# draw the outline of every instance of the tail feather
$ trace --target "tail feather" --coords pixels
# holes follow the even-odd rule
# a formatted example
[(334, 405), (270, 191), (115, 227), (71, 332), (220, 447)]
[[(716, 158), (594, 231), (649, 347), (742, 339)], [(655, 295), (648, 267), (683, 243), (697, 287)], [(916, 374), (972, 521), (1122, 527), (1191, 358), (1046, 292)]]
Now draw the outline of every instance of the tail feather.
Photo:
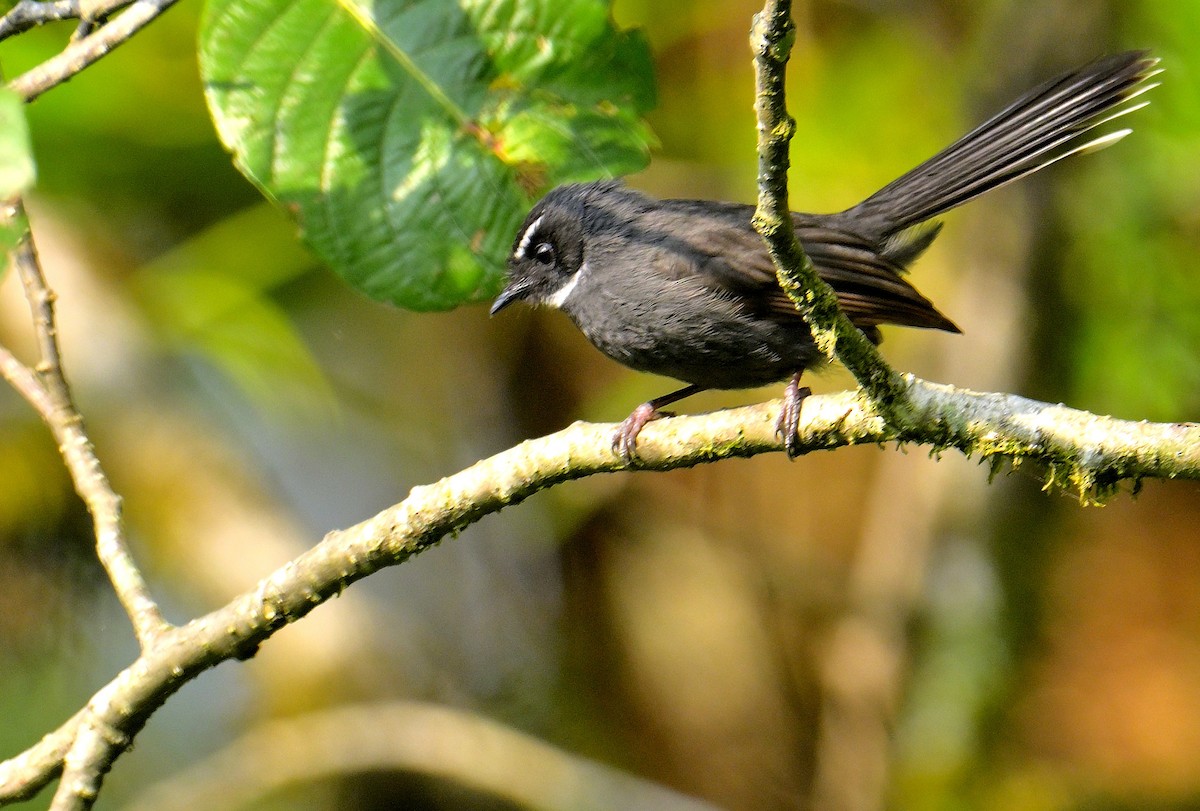
[(845, 213), (860, 221), (875, 222), (883, 239), (931, 219), (986, 192), (1037, 171), (1068, 156), (1109, 146), (1131, 131), (1119, 130), (1085, 141), (1084, 134), (1148, 103), (1120, 106), (1158, 85), (1147, 81), (1161, 71), (1154, 69), (1158, 61), (1143, 51), (1131, 51), (1102, 59), (1037, 87), (945, 149)]

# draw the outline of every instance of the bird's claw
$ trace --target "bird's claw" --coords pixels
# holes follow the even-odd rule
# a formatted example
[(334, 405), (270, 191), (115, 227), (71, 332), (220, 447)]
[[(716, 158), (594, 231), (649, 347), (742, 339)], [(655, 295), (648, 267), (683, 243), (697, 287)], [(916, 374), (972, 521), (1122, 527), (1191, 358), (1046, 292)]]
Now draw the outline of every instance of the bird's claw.
[(799, 424), (803, 401), (812, 394), (810, 387), (802, 387), (798, 386), (799, 374), (790, 381), (785, 389), (782, 407), (776, 423), (775, 435), (783, 440), (786, 454), (789, 459), (794, 459), (801, 454), (802, 450), (799, 435)]
[(640, 405), (619, 425), (613, 437), (612, 444), (613, 451), (627, 464), (633, 464), (637, 458), (636, 449), (636, 444), (638, 436), (647, 423), (664, 415), (655, 409), (651, 403), (647, 402)]

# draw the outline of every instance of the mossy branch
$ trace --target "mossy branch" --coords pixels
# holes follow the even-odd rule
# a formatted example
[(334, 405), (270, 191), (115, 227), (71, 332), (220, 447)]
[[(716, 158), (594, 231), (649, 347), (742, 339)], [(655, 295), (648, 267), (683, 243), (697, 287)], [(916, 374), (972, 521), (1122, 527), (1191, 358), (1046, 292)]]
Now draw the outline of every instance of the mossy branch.
[(787, 184), (790, 143), (795, 131), (795, 122), (786, 108), (785, 73), (795, 36), (790, 0), (768, 0), (763, 10), (754, 17), (751, 38), (756, 77), (755, 107), (758, 131), (758, 202), (753, 221), (755, 229), (763, 236), (776, 268), (781, 286), (806, 319), (818, 348), (831, 360), (837, 359), (853, 374), (861, 388), (895, 425), (910, 425), (912, 418), (903, 378), (886, 363), (871, 342), (841, 313), (834, 290), (818, 276), (795, 234), (789, 206)]
[[(25, 753), (0, 764), (0, 804), (30, 797), (62, 771), (65, 758), (85, 728), (100, 731), (113, 758), (130, 743), (152, 713), (184, 684), (223, 661), (252, 656), (262, 642), (354, 582), (383, 567), (399, 564), (478, 520), (561, 482), (623, 469), (624, 463), (611, 452), (612, 425), (576, 423), (560, 432), (520, 444), (431, 485), (414, 488), (404, 501), (349, 529), (334, 533), (221, 609), (156, 636), (139, 658), (93, 697), (87, 708)], [(919, 441), (937, 450), (954, 448), (995, 466), (1011, 460), (1031, 459), (1045, 463), (1052, 472), (1051, 483), (1068, 484), (1085, 498), (1096, 499), (1114, 491), (1120, 481), (1148, 478), (1200, 478), (1200, 425), (1129, 422), (1008, 395), (964, 391), (905, 376), (900, 379), (921, 432), (896, 429), (875, 406), (851, 392), (812, 397), (806, 402), (799, 432), (803, 452), (860, 444)], [(652, 422), (638, 439), (641, 468), (667, 470), (728, 458), (784, 450), (774, 430), (779, 400), (754, 406)]]

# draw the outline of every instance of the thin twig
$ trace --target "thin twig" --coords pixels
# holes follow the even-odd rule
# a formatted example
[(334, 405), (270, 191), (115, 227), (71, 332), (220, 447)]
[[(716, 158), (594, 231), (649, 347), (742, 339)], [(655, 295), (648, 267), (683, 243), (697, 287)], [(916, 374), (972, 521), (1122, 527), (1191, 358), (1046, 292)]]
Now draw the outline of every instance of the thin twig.
[(54, 406), (50, 396), (33, 370), (18, 360), (7, 348), (0, 346), (0, 373), (25, 400), (31, 404), (35, 411), (42, 415), (52, 413)]
[(88, 23), (97, 23), (102, 21), (119, 8), (128, 4), (131, 0), (27, 0), (21, 0), (12, 9), (0, 18), (0, 41), (35, 27), (54, 22), (75, 19)]
[(63, 761), (73, 742), (77, 738), (79, 728), (90, 710), (86, 707), (77, 712), (57, 729), (45, 735), (39, 742), (22, 753), (0, 764), (0, 805), (23, 801), (32, 798), (47, 784), (61, 773)]
[(70, 37), (70, 43), (75, 43), (80, 41), (93, 33), (96, 29), (103, 21), (99, 20), (83, 19), (78, 24), (75, 30)]
[(785, 72), (794, 39), (790, 0), (768, 0), (762, 12), (755, 14), (750, 43), (755, 55), (756, 89), (755, 109), (758, 123), (759, 187), (758, 204), (754, 219), (755, 228), (764, 238), (775, 265), (780, 284), (804, 316), (818, 347), (832, 360), (836, 358), (853, 374), (862, 389), (896, 424), (905, 424), (911, 419), (902, 376), (890, 368), (873, 345), (841, 312), (833, 289), (819, 277), (795, 235), (788, 202), (787, 179), (790, 143), (796, 126), (786, 107)]
[[(33, 407), (51, 429), (77, 491), (87, 506), (93, 518), (98, 556), (131, 620), (140, 644), (147, 647), (167, 626), (127, 548), (121, 516), (121, 501), (112, 488), (100, 464), (72, 398), (62, 365), (54, 309), (54, 295), (46, 283), (30, 233), (26, 231), (13, 256), (31, 311), (40, 358), (31, 372), (6, 350), (0, 349), (0, 371)], [(23, 207), (16, 201), (7, 212), (14, 218), (24, 219)]]
[(0, 41), (43, 24), (72, 19), (77, 19), (81, 16), (79, 0), (48, 0), (42, 3), (35, 0), (21, 0), (0, 18)]
[[(73, 42), (59, 54), (14, 79), (8, 86), (27, 101), (31, 101), (48, 90), (68, 80), (119, 46), (177, 2), (179, 0), (137, 0), (116, 17), (88, 36)], [(121, 4), (114, 2), (113, 7)]]

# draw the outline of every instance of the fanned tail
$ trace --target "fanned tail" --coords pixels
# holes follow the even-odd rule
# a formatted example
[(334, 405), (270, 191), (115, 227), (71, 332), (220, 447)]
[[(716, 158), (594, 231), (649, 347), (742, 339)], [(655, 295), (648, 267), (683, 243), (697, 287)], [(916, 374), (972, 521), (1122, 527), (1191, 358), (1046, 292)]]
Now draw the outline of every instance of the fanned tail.
[(1037, 171), (1071, 155), (1101, 149), (1125, 137), (1131, 130), (1121, 129), (1089, 138), (1084, 136), (1092, 130), (1147, 105), (1148, 101), (1126, 104), (1158, 84), (1147, 81), (1159, 73), (1157, 60), (1144, 51), (1131, 51), (1107, 57), (1040, 85), (921, 165), (897, 179), (843, 214), (874, 226), (881, 241), (897, 235), (897, 249), (915, 255), (929, 243), (936, 231), (916, 234), (919, 245), (908, 246), (910, 240), (898, 232), (917, 226), (986, 192)]

